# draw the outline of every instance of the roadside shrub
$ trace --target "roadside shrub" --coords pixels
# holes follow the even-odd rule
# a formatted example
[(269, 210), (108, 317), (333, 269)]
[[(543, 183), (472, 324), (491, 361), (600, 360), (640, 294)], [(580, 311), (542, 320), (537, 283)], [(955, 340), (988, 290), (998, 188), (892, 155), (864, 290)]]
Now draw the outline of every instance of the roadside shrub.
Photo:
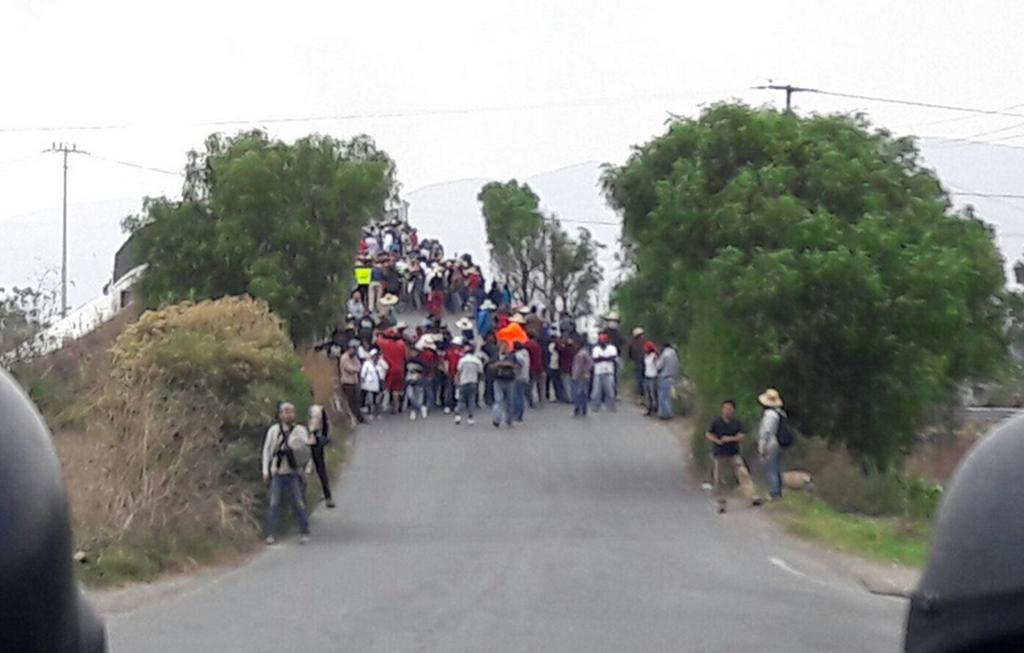
[(185, 303), (146, 313), (120, 336), (112, 349), (113, 367), (96, 408), (101, 426), (93, 453), (94, 467), (75, 494), (82, 498), (73, 512), (90, 517), (75, 524), (81, 543), (88, 548), (115, 551), (154, 542), (160, 551), (199, 552), (211, 541), (238, 541), (249, 538), (256, 525), (253, 517), (254, 503), (262, 491), (257, 463), (263, 428), (273, 416), (278, 400), (292, 400), (300, 411), (307, 405), (310, 392), (287, 334), (265, 303), (245, 297), (228, 297), (194, 304)]
[(818, 493), (824, 501), (842, 512), (857, 513), (870, 516), (891, 515), (904, 515), (905, 509), (906, 493), (898, 475), (892, 472), (880, 472), (872, 470), (866, 473), (852, 465), (835, 464), (827, 468), (814, 478), (814, 484)]

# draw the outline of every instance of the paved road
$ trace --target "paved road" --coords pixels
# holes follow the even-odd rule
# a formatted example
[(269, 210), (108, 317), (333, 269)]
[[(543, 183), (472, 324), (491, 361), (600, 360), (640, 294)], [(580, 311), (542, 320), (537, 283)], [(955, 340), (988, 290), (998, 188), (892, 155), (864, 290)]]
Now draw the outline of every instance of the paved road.
[(873, 596), (751, 525), (757, 516), (738, 511), (721, 518), (681, 465), (678, 444), (663, 425), (645, 420), (629, 408), (574, 421), (564, 408), (550, 407), (528, 415), (528, 427), (497, 431), (486, 421), (456, 428), (441, 414), (425, 422), (391, 418), (362, 429), (342, 481), (338, 509), (316, 514), (313, 543), (301, 548), (292, 539), (239, 568), (107, 617), (114, 653), (382, 651), (553, 652), (644, 651), (798, 652), (898, 650), (905, 605), (901, 600)]

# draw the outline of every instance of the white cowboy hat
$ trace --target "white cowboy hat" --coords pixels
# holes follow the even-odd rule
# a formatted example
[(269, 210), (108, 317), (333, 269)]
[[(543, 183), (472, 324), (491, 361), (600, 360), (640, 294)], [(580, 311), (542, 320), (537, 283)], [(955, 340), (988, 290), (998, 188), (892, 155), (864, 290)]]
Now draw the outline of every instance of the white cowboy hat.
[(643, 327), (635, 327), (632, 331), (632, 335), (635, 337), (645, 334), (645, 331)]
[(456, 328), (463, 330), (470, 330), (474, 328), (473, 322), (468, 318), (465, 317), (458, 320), (455, 324)]
[(518, 313), (509, 318), (511, 323), (521, 324), (525, 324), (526, 321), (522, 314)]
[(437, 348), (433, 338), (422, 337), (416, 344), (416, 349), (422, 350), (427, 349), (436, 350)]
[(530, 315), (531, 311), (529, 307), (524, 305), (517, 308), (517, 313), (522, 315), (525, 316)]
[(395, 329), (400, 331), (401, 330), (406, 329), (408, 328), (408, 324), (403, 320), (399, 320), (395, 325)]
[(390, 306), (394, 305), (398, 303), (399, 299), (396, 295), (390, 294), (386, 294), (378, 300), (379, 304), (386, 306)]
[(777, 389), (773, 388), (768, 388), (763, 393), (758, 396), (758, 402), (763, 406), (770, 408), (778, 408), (783, 406), (783, 401)]
[(463, 338), (461, 336), (457, 336), (452, 339), (451, 344), (454, 346), (461, 346), (465, 343), (464, 342)]
[(619, 321), (620, 317), (617, 311), (611, 311), (605, 315), (604, 318), (607, 321)]
[(498, 308), (490, 299), (486, 299), (480, 306), (480, 309), (485, 310), (494, 310)]

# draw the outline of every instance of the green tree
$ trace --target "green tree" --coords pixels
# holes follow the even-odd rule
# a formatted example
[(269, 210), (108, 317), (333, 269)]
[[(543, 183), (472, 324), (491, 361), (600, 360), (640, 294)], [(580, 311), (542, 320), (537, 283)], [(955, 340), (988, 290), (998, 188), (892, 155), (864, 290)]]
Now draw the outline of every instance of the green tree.
[(727, 396), (750, 397), (766, 385), (778, 386), (802, 429), (840, 441), (865, 459), (887, 467), (913, 438), (930, 403), (950, 399), (954, 381), (989, 372), (1005, 359), (1005, 278), (991, 228), (969, 211), (956, 213), (934, 174), (921, 166), (914, 140), (872, 129), (864, 116), (800, 116), (736, 104), (718, 104), (707, 109), (697, 118), (676, 121), (664, 135), (638, 147), (624, 165), (606, 167), (603, 182), (609, 202), (622, 213), (632, 275), (619, 289), (618, 300), (626, 315), (683, 344), (689, 369), (708, 406)]
[(338, 319), (351, 278), (351, 269), (361, 227), (383, 211), (385, 202), (396, 193), (394, 162), (365, 135), (346, 141), (315, 134), (290, 144), (272, 139), (260, 131), (250, 131), (228, 138), (214, 133), (205, 142), (205, 152), (189, 152), (181, 202), (165, 198), (147, 199), (142, 215), (126, 219), (125, 226), (137, 236), (139, 257), (149, 264), (142, 281), (142, 293), (149, 305), (246, 293), (264, 300), (286, 321), (293, 339), (302, 340), (321, 333)]
[(539, 207), (539, 199), (528, 185), (512, 180), (504, 183), (492, 182), (485, 185), (479, 194), (491, 256), (500, 274), (508, 280), (518, 299), (527, 303), (538, 297), (551, 309), (560, 307), (573, 313), (588, 312), (591, 308), (592, 298), (603, 278), (603, 271), (597, 261), (597, 255), (603, 245), (595, 241), (587, 229), (579, 229), (579, 238), (573, 238), (562, 226), (556, 217), (544, 214)]

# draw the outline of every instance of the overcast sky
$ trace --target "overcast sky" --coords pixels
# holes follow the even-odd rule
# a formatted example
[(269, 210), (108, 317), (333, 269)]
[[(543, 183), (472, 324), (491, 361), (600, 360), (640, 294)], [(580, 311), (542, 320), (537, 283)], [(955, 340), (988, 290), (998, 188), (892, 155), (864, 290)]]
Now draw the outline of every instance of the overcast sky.
[[(30, 220), (34, 212), (60, 206), (58, 158), (37, 154), (54, 140), (68, 140), (98, 156), (179, 171), (185, 150), (199, 146), (207, 132), (244, 127), (201, 124), (219, 120), (250, 120), (287, 139), (316, 130), (342, 136), (369, 132), (396, 160), (404, 189), (465, 177), (518, 178), (585, 160), (622, 161), (630, 147), (661, 132), (667, 111), (692, 114), (701, 103), (734, 97), (754, 103), (781, 102), (780, 94), (749, 90), (770, 80), (845, 92), (993, 109), (1024, 103), (1020, 72), (1024, 54), (1024, 2), (861, 1), (857, 2), (783, 1), (694, 3), (633, 1), (539, 2), (216, 2), (212, 0), (3, 0), (0, 4), (0, 130), (71, 125), (128, 125), (117, 129), (66, 131), (0, 131), (0, 220)], [(1024, 118), (981, 116), (800, 94), (795, 101), (800, 111), (868, 110), (875, 121), (902, 133), (964, 137), (1021, 123)], [(78, 156), (73, 162), (70, 187), (72, 204), (178, 192), (179, 178)], [(261, 124), (262, 119), (385, 113), (405, 116)], [(1024, 145), (1024, 127), (980, 138), (1022, 134), (1001, 143)], [(991, 192), (1024, 192), (1021, 187), (973, 189)]]

